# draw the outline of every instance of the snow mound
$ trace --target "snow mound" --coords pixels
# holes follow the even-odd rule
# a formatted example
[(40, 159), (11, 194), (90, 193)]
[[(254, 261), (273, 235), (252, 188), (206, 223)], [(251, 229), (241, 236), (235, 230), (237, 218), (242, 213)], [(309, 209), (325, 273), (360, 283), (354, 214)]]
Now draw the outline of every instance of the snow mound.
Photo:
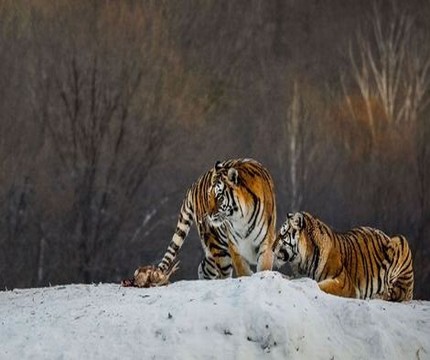
[(413, 301), (407, 304), (390, 303), (378, 300), (368, 301), (341, 298), (322, 293), (315, 282), (309, 279), (288, 280), (275, 272), (262, 272), (246, 278), (209, 281), (180, 281), (166, 287), (145, 289), (123, 288), (116, 284), (72, 285), (0, 292), (0, 359), (188, 359), (423, 359), (430, 359), (430, 301)]

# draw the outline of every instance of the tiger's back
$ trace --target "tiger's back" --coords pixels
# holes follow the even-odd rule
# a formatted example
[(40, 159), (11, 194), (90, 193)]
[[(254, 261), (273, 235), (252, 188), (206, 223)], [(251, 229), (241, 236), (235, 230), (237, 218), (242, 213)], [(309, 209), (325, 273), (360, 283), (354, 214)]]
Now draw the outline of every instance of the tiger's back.
[(414, 284), (411, 252), (406, 239), (404, 236), (396, 236), (391, 238), (380, 230), (369, 227), (357, 227), (346, 233), (339, 233), (333, 232), (332, 239), (335, 251), (340, 251), (342, 258), (342, 265), (347, 271), (351, 280), (354, 284), (356, 295), (355, 297), (364, 299), (371, 298), (381, 298), (385, 300), (398, 301), (408, 301), (412, 299)]

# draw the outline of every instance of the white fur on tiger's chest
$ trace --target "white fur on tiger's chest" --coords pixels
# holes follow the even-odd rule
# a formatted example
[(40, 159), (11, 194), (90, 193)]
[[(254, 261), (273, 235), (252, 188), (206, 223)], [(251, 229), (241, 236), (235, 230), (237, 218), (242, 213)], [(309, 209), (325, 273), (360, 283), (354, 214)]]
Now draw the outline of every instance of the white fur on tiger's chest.
[(230, 241), (234, 243), (238, 249), (240, 254), (248, 263), (252, 265), (256, 265), (259, 251), (259, 245), (266, 234), (267, 230), (264, 226), (255, 226), (252, 230), (248, 224), (239, 227), (236, 223), (236, 227), (234, 229), (230, 229), (228, 236)]
[(254, 265), (257, 263), (257, 257), (258, 251), (252, 242), (249, 241), (249, 239), (240, 239), (238, 242), (237, 246), (242, 257), (245, 258), (248, 263)]

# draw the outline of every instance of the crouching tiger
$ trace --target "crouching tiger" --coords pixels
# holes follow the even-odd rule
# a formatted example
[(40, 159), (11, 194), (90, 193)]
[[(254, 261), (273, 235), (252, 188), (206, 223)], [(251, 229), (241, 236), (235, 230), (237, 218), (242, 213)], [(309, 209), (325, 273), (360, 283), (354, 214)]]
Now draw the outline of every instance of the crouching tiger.
[(358, 227), (344, 233), (336, 232), (320, 220), (305, 212), (300, 212), (289, 215), (281, 227), (274, 245), (274, 251), (276, 256), (275, 265), (280, 267), (288, 260), (296, 273), (310, 277), (317, 281), (321, 290), (336, 295), (347, 297), (366, 299), (377, 298), (392, 301), (410, 301), (413, 295), (414, 278), (411, 252), (405, 237), (401, 236), (390, 237), (381, 231), (368, 227)]
[[(176, 257), (194, 221), (196, 225), (204, 251), (204, 257), (198, 268), (198, 278), (203, 279), (211, 279), (232, 277), (233, 267), (237, 276), (252, 275), (251, 265), (256, 265), (256, 271), (272, 270), (273, 260), (273, 254), (272, 249), (276, 234), (275, 224), (276, 218), (275, 198), (273, 181), (268, 171), (259, 163), (252, 159), (238, 159), (215, 163), (214, 167), (202, 175), (187, 191), (180, 212), (175, 232), (163, 258), (157, 267), (151, 266), (142, 267), (136, 270), (133, 280), (126, 286), (155, 286), (166, 283), (172, 271)], [(161, 278), (160, 284), (149, 279)], [(154, 272), (160, 275), (154, 277)]]

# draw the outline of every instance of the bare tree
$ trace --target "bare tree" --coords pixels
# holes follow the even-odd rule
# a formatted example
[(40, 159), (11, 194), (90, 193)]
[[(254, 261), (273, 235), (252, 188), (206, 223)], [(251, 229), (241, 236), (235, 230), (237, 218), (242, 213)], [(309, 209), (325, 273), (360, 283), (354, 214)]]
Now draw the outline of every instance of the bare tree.
[[(57, 157), (56, 166), (53, 170), (61, 186), (69, 192), (72, 200), (69, 209), (70, 216), (67, 224), (70, 241), (76, 245), (75, 261), (80, 278), (87, 282), (103, 277), (112, 256), (121, 249), (116, 240), (130, 216), (141, 209), (137, 202), (147, 177), (158, 158), (167, 129), (167, 118), (157, 117), (158, 105), (152, 100), (141, 98), (146, 86), (163, 80), (152, 77), (139, 58), (147, 48), (137, 42), (129, 43), (130, 49), (109, 48), (110, 43), (105, 44), (99, 39), (97, 30), (93, 29), (95, 33), (92, 38), (71, 37), (62, 43), (63, 55), (59, 58), (47, 48), (47, 58), (52, 57), (53, 61), (41, 62), (40, 74), (44, 74), (35, 93), (35, 110), (36, 118), (49, 136), (45, 145), (47, 151), (55, 153)], [(161, 90), (152, 89), (152, 94), (158, 102), (162, 95)]]
[[(430, 35), (417, 27), (412, 16), (398, 10), (393, 2), (389, 16), (382, 17), (380, 10), (375, 6), (367, 28), (362, 29), (349, 49), (349, 55), (352, 77), (358, 91), (359, 97), (365, 109), (365, 117), (351, 94), (350, 88), (346, 86), (345, 77), (342, 77), (344, 95), (350, 111), (350, 115), (354, 122), (365, 122), (371, 133), (371, 155), (369, 168), (372, 172), (374, 185), (377, 190), (371, 200), (381, 217), (385, 217), (385, 222), (392, 221), (389, 217), (393, 210), (391, 194), (387, 193), (387, 182), (394, 183), (388, 177), (390, 173), (388, 157), (397, 151), (404, 163), (402, 179), (405, 183), (408, 178), (408, 167), (412, 168), (413, 176), (411, 191), (408, 200), (418, 205), (409, 216), (414, 224), (414, 230), (409, 229), (405, 230), (413, 234), (415, 261), (418, 276), (425, 276), (430, 270), (424, 268), (424, 259), (428, 243), (425, 239), (425, 233), (428, 226), (429, 193), (427, 187), (429, 176), (428, 164), (430, 160), (428, 147), (428, 142), (425, 138), (428, 128), (428, 116), (423, 115), (430, 102)], [(382, 148), (383, 141), (393, 135), (391, 149)], [(403, 146), (397, 146), (400, 140)], [(407, 191), (402, 191), (403, 196)], [(392, 176), (398, 176), (397, 172)]]
[(289, 167), (284, 170), (283, 174), (289, 178), (284, 183), (289, 184), (290, 192), (289, 200), (292, 211), (301, 210), (303, 203), (303, 188), (308, 181), (308, 177), (309, 169), (303, 161), (305, 155), (310, 162), (314, 156), (315, 148), (305, 149), (306, 139), (306, 135), (304, 131), (305, 126), (309, 121), (309, 114), (304, 104), (299, 91), (297, 81), (293, 84), (293, 92), (291, 102), (288, 108), (286, 121), (282, 124), (283, 132), (285, 138), (283, 143), (287, 154)]
[[(420, 113), (428, 104), (430, 100), (425, 96), (430, 84), (430, 62), (428, 41), (417, 41), (417, 32), (412, 17), (394, 10), (391, 19), (383, 21), (378, 9), (375, 5), (372, 19), (367, 30), (358, 31), (354, 47), (351, 43), (349, 50), (349, 56), (353, 78), (365, 105), (368, 123), (373, 141), (376, 141), (377, 132), (384, 129), (384, 119), (390, 125), (396, 126), (402, 123), (415, 123)], [(356, 109), (352, 103), (350, 93), (342, 80), (345, 97), (349, 106), (351, 116), (356, 119), (358, 115)], [(381, 105), (384, 113), (384, 118), (375, 113), (375, 102)]]
[(298, 81), (293, 82), (291, 94), (287, 103), (285, 117), (281, 123), (280, 140), (276, 151), (279, 169), (281, 169), (281, 182), (277, 187), (288, 212), (306, 209), (323, 209), (324, 198), (329, 195), (326, 189), (328, 184), (332, 182), (338, 168), (336, 160), (330, 166), (326, 166), (326, 160), (332, 150), (331, 129), (324, 108), (324, 104), (318, 100), (306, 98), (308, 94), (304, 88), (299, 86)]

